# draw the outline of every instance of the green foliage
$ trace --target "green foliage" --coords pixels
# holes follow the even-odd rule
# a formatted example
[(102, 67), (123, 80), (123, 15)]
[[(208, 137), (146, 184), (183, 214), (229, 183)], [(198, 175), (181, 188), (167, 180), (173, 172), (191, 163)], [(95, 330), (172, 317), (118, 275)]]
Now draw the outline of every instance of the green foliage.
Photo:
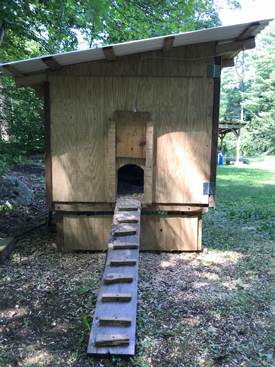
[(0, 179), (7, 174), (9, 169), (16, 164), (21, 164), (25, 162), (26, 160), (27, 159), (23, 156), (21, 151), (15, 144), (7, 142), (4, 142), (0, 140)]
[[(244, 78), (244, 120), (247, 124), (242, 133), (242, 141), (241, 152), (245, 155), (264, 153), (271, 154), (275, 152), (275, 51), (275, 23), (273, 22), (257, 38), (257, 48), (245, 54), (245, 74), (243, 78), (238, 76), (235, 70), (227, 70), (223, 72), (221, 95), (221, 108), (220, 110), (221, 120), (228, 121), (240, 121), (241, 108), (240, 104), (241, 100), (241, 83)], [(231, 153), (235, 153), (236, 140), (231, 133), (225, 138), (225, 146)]]
[(86, 293), (93, 287), (96, 282), (95, 280), (92, 280), (88, 282), (87, 285), (83, 285), (77, 292), (78, 295), (82, 295)]
[(44, 136), (43, 113), (43, 101), (35, 97), (34, 90), (30, 88), (18, 89), (15, 86), (13, 81), (9, 78), (7, 81), (7, 85), (3, 88), (2, 93), (5, 103), (2, 112), (0, 110), (0, 117), (8, 121), (8, 127), (7, 132), (10, 138), (10, 141), (17, 145), (18, 148), (27, 152), (43, 152), (44, 146)]

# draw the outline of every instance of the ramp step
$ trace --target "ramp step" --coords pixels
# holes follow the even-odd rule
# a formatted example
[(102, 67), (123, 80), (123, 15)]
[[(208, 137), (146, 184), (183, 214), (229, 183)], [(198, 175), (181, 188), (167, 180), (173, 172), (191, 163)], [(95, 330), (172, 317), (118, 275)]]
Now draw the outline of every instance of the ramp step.
[(131, 236), (136, 234), (136, 230), (122, 229), (117, 229), (116, 231), (115, 229), (114, 236), (118, 237), (119, 236)]
[(138, 245), (137, 244), (125, 243), (115, 243), (113, 244), (113, 248), (114, 250), (125, 249), (137, 249), (138, 247)]
[(128, 274), (124, 274), (108, 273), (105, 279), (105, 283), (107, 284), (118, 283), (129, 283), (133, 282), (133, 276)]
[[(88, 354), (101, 355), (118, 355), (133, 356), (135, 352), (135, 341), (137, 298), (138, 266), (139, 252), (140, 230), (141, 203), (138, 200), (127, 199), (127, 205), (125, 201), (121, 205), (117, 205), (114, 215), (111, 229), (106, 262), (104, 271), (100, 286), (87, 352)], [(135, 210), (135, 214), (120, 211), (121, 209), (131, 211)], [(122, 224), (122, 220), (134, 220), (134, 222), (125, 222), (130, 224)]]
[(102, 302), (130, 302), (132, 298), (132, 294), (130, 293), (103, 293), (102, 296)]
[(137, 207), (125, 206), (119, 206), (118, 209), (120, 211), (138, 211), (138, 208)]
[(117, 346), (127, 344), (129, 344), (130, 340), (130, 336), (127, 334), (104, 334), (100, 335), (102, 334), (96, 336), (95, 345), (98, 346)]
[(104, 326), (131, 326), (132, 322), (132, 318), (130, 317), (100, 317), (99, 320), (99, 325)]
[(110, 265), (113, 266), (135, 266), (136, 264), (136, 260), (134, 259), (127, 259), (123, 260), (111, 260)]
[(117, 218), (117, 222), (120, 223), (138, 223), (138, 219), (137, 218), (133, 216), (133, 217)]

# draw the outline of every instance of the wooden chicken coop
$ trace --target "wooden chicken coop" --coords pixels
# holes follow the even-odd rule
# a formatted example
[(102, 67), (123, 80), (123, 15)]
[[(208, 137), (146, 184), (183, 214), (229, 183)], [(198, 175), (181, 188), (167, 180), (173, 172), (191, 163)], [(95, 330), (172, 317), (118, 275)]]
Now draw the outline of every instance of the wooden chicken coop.
[(265, 21), (210, 29), (113, 45), (108, 47), (78, 51), (4, 64), (0, 65), (0, 70), (15, 77), (17, 87), (32, 86), (36, 91), (37, 97), (44, 97), (45, 109), (46, 177), (47, 207), (57, 213), (58, 245), (65, 250), (103, 250), (108, 242), (119, 182), (119, 170), (123, 170), (124, 180), (128, 170), (129, 180), (136, 176), (142, 186), (141, 205), (141, 225), (140, 250), (169, 250), (200, 251), (202, 240), (202, 212), (215, 205), (216, 166), (219, 125), (219, 101), (221, 68), (234, 65), (234, 58), (241, 50), (255, 48), (255, 37), (270, 21)]
[(45, 116), (46, 190), (47, 207), (57, 213), (57, 242), (59, 247), (67, 251), (80, 250), (102, 250), (108, 246), (106, 262), (99, 291), (87, 353), (109, 355), (134, 355), (137, 300), (138, 262), (139, 250), (163, 250), (200, 251), (202, 247), (202, 212), (215, 205), (217, 150), (219, 127), (220, 76), (222, 67), (234, 66), (234, 58), (241, 50), (255, 48), (255, 37), (270, 21), (251, 23), (142, 40), (100, 48), (55, 55), (0, 65), (0, 70), (14, 76), (17, 87), (32, 86), (38, 97), (44, 97)]

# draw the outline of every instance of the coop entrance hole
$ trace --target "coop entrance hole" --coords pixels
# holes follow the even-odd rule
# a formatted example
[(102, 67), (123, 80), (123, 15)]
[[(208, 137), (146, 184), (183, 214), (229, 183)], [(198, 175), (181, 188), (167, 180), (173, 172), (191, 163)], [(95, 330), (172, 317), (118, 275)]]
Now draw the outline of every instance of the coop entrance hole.
[(118, 187), (117, 191), (118, 195), (127, 195), (140, 194), (144, 194), (144, 170), (140, 167), (136, 165), (132, 164), (128, 164), (123, 166), (118, 170)]

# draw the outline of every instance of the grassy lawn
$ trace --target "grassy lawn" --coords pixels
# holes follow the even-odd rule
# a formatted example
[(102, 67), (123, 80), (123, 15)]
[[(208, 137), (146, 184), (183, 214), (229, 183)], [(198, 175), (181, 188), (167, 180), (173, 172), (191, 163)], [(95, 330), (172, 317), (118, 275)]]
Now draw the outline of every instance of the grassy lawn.
[(56, 251), (55, 235), (44, 232), (32, 235), (18, 242), (13, 256), (0, 270), (0, 366), (38, 366), (53, 367), (57, 366), (98, 367), (187, 367), (192, 366), (213, 367), (217, 366), (232, 367), (245, 366), (250, 367), (275, 366), (275, 164), (271, 164), (274, 157), (252, 158), (251, 165), (218, 167), (217, 192), (217, 208), (203, 214), (203, 243), (208, 249), (208, 254), (196, 253), (140, 253), (136, 346), (136, 355), (133, 359), (116, 357), (102, 358), (88, 358), (86, 354), (90, 328), (105, 260), (105, 253), (76, 253), (66, 254)]

